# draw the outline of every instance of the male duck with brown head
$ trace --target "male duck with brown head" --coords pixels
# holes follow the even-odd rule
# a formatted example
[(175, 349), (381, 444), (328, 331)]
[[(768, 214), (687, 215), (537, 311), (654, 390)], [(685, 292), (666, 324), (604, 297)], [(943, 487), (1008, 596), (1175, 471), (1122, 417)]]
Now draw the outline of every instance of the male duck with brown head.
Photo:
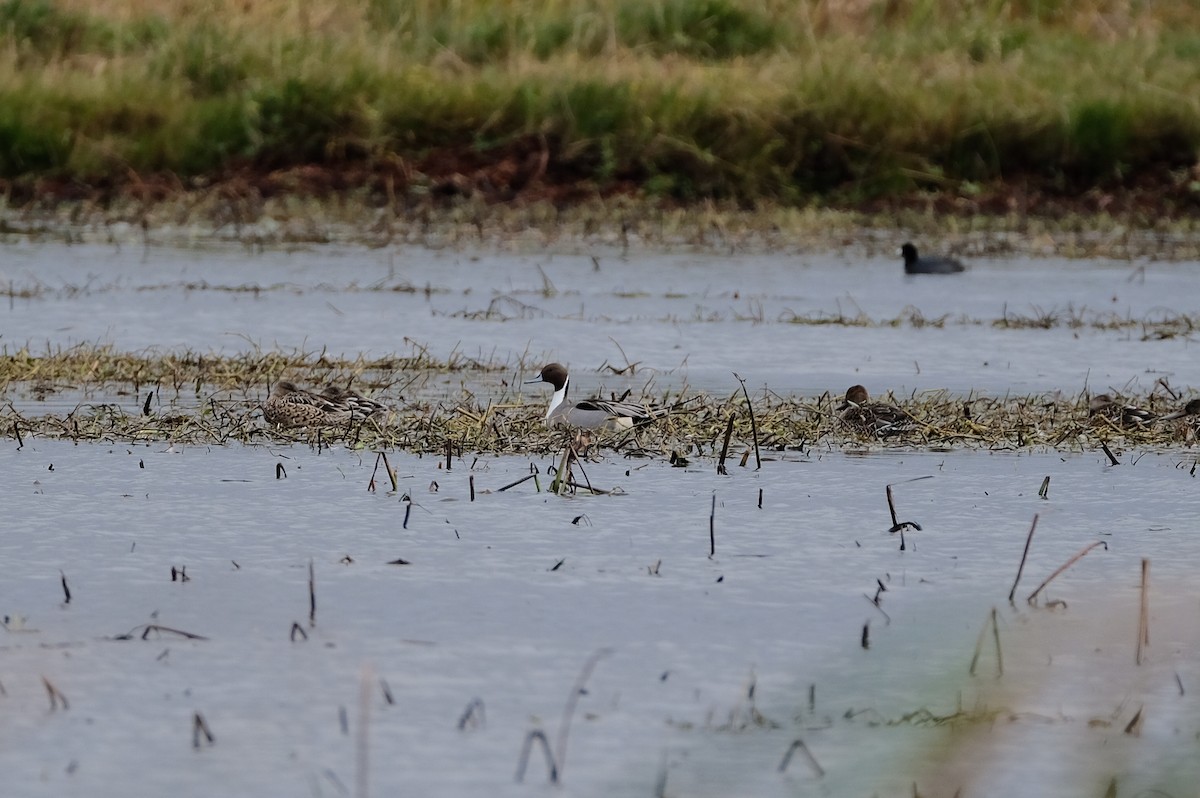
[(1089, 418), (1094, 419), (1100, 418), (1106, 419), (1119, 426), (1129, 428), (1145, 427), (1159, 418), (1152, 412), (1136, 406), (1120, 403), (1107, 393), (1094, 396), (1089, 403)]
[(551, 363), (543, 367), (535, 379), (526, 380), (524, 384), (549, 383), (554, 389), (545, 419), (546, 427), (565, 426), (583, 429), (616, 431), (646, 424), (670, 414), (675, 408), (661, 405), (594, 398), (573, 402), (568, 399), (569, 375), (566, 367), (559, 363)]

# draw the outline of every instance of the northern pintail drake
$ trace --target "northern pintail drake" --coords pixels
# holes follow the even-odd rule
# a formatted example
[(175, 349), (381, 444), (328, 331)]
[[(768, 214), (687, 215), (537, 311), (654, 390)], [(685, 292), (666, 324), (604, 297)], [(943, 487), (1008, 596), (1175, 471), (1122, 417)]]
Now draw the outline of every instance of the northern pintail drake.
[(901, 246), (899, 254), (904, 258), (905, 274), (949, 274), (963, 272), (966, 268), (960, 261), (950, 258), (931, 256), (923, 258), (919, 257), (916, 247), (909, 241)]
[(857, 431), (879, 437), (886, 437), (910, 431), (914, 428), (914, 418), (897, 406), (879, 402), (872, 402), (866, 389), (861, 385), (855, 385), (847, 389), (843, 402), (838, 406), (839, 420), (842, 424)]
[(569, 375), (566, 367), (559, 363), (550, 363), (541, 369), (537, 378), (526, 380), (524, 384), (549, 383), (554, 389), (545, 419), (546, 427), (567, 426), (583, 429), (602, 430), (623, 430), (649, 423), (670, 414), (676, 408), (661, 405), (594, 398), (574, 402), (568, 401)]
[(1142, 427), (1159, 419), (1155, 414), (1142, 408), (1131, 405), (1119, 403), (1108, 394), (1100, 394), (1093, 397), (1089, 403), (1089, 417), (1093, 418), (1098, 417), (1107, 419), (1120, 426), (1129, 427)]
[(1193, 416), (1200, 417), (1200, 399), (1192, 399), (1183, 408), (1175, 412), (1163, 415), (1158, 418), (1159, 421), (1169, 421)]
[(282, 427), (302, 427), (347, 426), (356, 421), (362, 421), (374, 413), (386, 408), (353, 392), (330, 386), (320, 394), (298, 388), (294, 383), (280, 380), (262, 406), (264, 419), (270, 424)]

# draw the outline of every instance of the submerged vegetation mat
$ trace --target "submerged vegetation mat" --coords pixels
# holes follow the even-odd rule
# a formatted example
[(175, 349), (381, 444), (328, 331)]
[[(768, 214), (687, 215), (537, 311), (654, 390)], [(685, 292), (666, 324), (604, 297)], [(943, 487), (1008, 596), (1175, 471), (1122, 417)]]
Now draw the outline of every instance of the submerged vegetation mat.
[[(417, 347), (408, 356), (347, 360), (312, 353), (223, 355), (125, 353), (102, 347), (76, 347), (37, 356), (25, 350), (0, 354), (0, 436), (21, 442), (36, 435), (80, 441), (200, 443), (341, 443), (370, 449), (396, 449), (449, 457), (476, 454), (517, 454), (558, 450), (568, 437), (543, 425), (544, 397), (523, 393), (517, 375), (531, 371), (527, 364), (459, 358), (439, 362)], [(596, 435), (586, 441), (629, 455), (666, 456), (683, 466), (689, 457), (748, 459), (753, 452), (805, 451), (824, 446), (869, 446), (1011, 450), (1031, 447), (1069, 450), (1100, 449), (1115, 460), (1110, 447), (1191, 445), (1197, 442), (1200, 416), (1132, 424), (1121, 412), (1090, 415), (1088, 396), (957, 396), (938, 390), (884, 398), (905, 416), (904, 425), (864, 426), (839, 409), (843, 396), (796, 397), (736, 390), (724, 396), (657, 390), (648, 382), (645, 399), (665, 404), (686, 400), (686, 409), (645, 427), (619, 434)], [(342, 426), (285, 430), (272, 427), (262, 419), (261, 405), (272, 384), (286, 378), (310, 385), (349, 385), (389, 407), (389, 412)], [(1161, 382), (1150, 396), (1126, 398), (1155, 416), (1181, 409), (1186, 399)]]
[(2, 0), (0, 21), (0, 177), (10, 204), (134, 199), (134, 215), (166, 197), (200, 191), (217, 223), (254, 221), (268, 199), (282, 195), (359, 196), (406, 217), (465, 199), (547, 201), (556, 209), (601, 197), (635, 195), (688, 204), (724, 199), (742, 206), (838, 203), (861, 207), (895, 198), (935, 196), (943, 212), (1036, 213), (1080, 205), (1094, 212), (1126, 207), (1147, 224), (1200, 207), (1200, 95), (1200, 8), (1193, 3), (1133, 3), (1125, 1), (959, 3), (948, 0), (539, 0), (521, 4), (384, 0), (146, 3), (139, 0)]

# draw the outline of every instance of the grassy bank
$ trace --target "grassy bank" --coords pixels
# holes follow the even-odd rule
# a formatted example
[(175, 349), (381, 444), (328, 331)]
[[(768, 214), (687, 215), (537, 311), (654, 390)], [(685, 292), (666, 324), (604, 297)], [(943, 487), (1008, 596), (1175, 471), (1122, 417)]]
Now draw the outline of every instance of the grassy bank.
[(432, 0), (203, 0), (162, 4), (140, 0), (0, 0), (0, 175), (15, 198), (103, 197), (115, 190), (153, 197), (219, 180), (244, 193), (363, 190), (394, 202), (476, 194), (490, 199), (549, 198), (566, 203), (617, 191), (689, 201), (713, 197), (748, 203), (862, 202), (932, 190), (968, 198), (989, 194), (997, 184), (1033, 195), (1147, 189), (1162, 212), (1200, 205), (1200, 5), (1094, 1), (966, 3), (938, 0), (792, 2), (784, 0), (535, 0), (521, 4)]

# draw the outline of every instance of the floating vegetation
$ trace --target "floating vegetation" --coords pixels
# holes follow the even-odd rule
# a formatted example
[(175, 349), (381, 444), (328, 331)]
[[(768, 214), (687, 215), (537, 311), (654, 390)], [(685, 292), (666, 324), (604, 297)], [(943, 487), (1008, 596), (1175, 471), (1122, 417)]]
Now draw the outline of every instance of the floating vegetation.
[[(26, 349), (0, 353), (0, 392), (8, 399), (0, 411), (0, 435), (20, 441), (32, 437), (115, 442), (344, 444), (357, 448), (404, 450), (453, 458), (472, 453), (562, 452), (562, 433), (543, 426), (544, 407), (538, 398), (524, 395), (508, 376), (528, 366), (455, 355), (441, 361), (410, 341), (411, 352), (402, 356), (346, 359), (306, 352), (221, 355), (190, 353), (122, 353), (110, 347), (74, 347), (36, 355)], [(664, 392), (646, 399), (666, 403), (688, 398), (688, 412), (672, 415), (642, 429), (609, 436), (601, 444), (628, 456), (693, 456), (725, 459), (731, 453), (745, 465), (754, 452), (805, 451), (811, 447), (856, 445), (1007, 450), (1033, 447), (1065, 450), (1191, 444), (1197, 439), (1197, 416), (1169, 418), (1187, 399), (1176, 396), (1121, 397), (1145, 408), (1159, 420), (1130, 426), (1103, 415), (1089, 415), (1089, 396), (955, 396), (940, 390), (887, 399), (913, 419), (903, 433), (883, 441), (871, 432), (844, 424), (837, 410), (839, 398), (829, 394), (814, 398), (748, 393), (740, 388), (726, 396)], [(261, 407), (271, 385), (285, 377), (307, 386), (348, 385), (394, 410), (341, 426), (279, 430), (263, 421)], [(446, 374), (462, 374), (458, 388), (446, 388)]]

